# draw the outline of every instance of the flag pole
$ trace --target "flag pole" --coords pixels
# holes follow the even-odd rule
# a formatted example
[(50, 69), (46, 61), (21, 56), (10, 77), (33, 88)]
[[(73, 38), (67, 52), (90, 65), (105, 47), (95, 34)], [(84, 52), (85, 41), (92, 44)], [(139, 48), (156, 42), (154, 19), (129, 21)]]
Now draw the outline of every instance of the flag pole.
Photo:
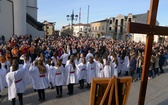
[(80, 35), (79, 32), (80, 32), (80, 28), (81, 16), (81, 9), (80, 7), (79, 14), (79, 30), (78, 35)]
[(89, 6), (88, 4), (88, 8), (87, 19), (87, 31), (86, 29), (87, 33), (87, 38), (88, 36), (88, 30), (89, 18)]

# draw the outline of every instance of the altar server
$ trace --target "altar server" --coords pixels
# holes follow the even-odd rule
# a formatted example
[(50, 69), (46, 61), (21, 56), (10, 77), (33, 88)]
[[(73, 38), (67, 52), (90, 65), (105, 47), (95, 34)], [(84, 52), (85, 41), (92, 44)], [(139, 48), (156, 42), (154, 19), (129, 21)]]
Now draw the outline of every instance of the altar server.
[(39, 68), (35, 70), (39, 70), (38, 71), (37, 75), (38, 74), (37, 76), (39, 77), (40, 88), (38, 89), (39, 101), (45, 101), (45, 89), (49, 87), (47, 79), (46, 75), (47, 76), (46, 72), (47, 74), (47, 69), (43, 63), (43, 61), (42, 60), (38, 60), (37, 64), (37, 68)]
[(1, 67), (6, 69), (8, 73), (10, 70), (10, 65), (11, 65), (9, 61), (6, 59), (5, 55), (2, 55), (0, 58)]
[[(0, 94), (7, 85), (5, 78), (7, 71), (4, 67), (1, 66), (1, 63), (0, 66)], [(0, 96), (1, 98), (1, 94)]]
[(104, 68), (104, 77), (112, 77), (112, 70), (111, 69), (110, 62), (111, 61), (107, 60), (105, 65)]
[(81, 62), (82, 63), (78, 64), (78, 73), (77, 74), (80, 86), (79, 88), (82, 89), (84, 88), (84, 81), (86, 78), (86, 60), (83, 56), (83, 58), (81, 58)]
[(93, 56), (90, 56), (89, 62), (87, 64), (87, 70), (86, 68), (87, 72), (86, 74), (87, 74), (86, 82), (87, 80), (87, 87), (85, 88), (90, 88), (91, 84), (92, 77), (93, 78), (97, 77), (96, 76), (96, 65), (97, 65), (95, 61), (93, 60)]
[(86, 62), (89, 62), (90, 56), (94, 56), (93, 55), (90, 50), (88, 50), (88, 54), (86, 56)]
[(29, 71), (30, 66), (31, 58), (30, 58), (28, 53), (24, 54), (19, 58), (25, 62), (23, 63), (27, 65), (26, 66), (25, 70), (26, 74), (24, 75), (23, 80), (26, 86), (30, 85), (31, 81)]
[(50, 77), (52, 77), (52, 82), (55, 87), (56, 85), (56, 90), (57, 94), (56, 97), (58, 98), (62, 97), (62, 86), (64, 83), (64, 79), (63, 70), (64, 68), (61, 63), (61, 60), (57, 60), (56, 66), (49, 68), (51, 69), (50, 72)]
[(65, 75), (66, 79), (66, 85), (68, 85), (68, 93), (66, 94), (73, 95), (74, 85), (76, 82), (77, 84), (77, 77), (76, 72), (77, 74), (77, 69), (76, 65), (73, 60), (74, 59), (70, 59), (69, 64), (68, 63), (65, 67), (65, 69), (66, 73), (65, 71), (66, 75), (65, 73), (66, 77)]
[(129, 54), (128, 52), (124, 58), (124, 63), (123, 70), (125, 71), (125, 75), (128, 76), (129, 64), (130, 63), (129, 58)]
[(110, 63), (112, 71), (112, 76), (114, 76), (118, 77), (118, 62), (116, 57), (115, 55), (112, 59), (112, 61)]
[(48, 62), (45, 66), (47, 71), (46, 74), (48, 82), (50, 86), (49, 85), (50, 89), (54, 89), (53, 80), (52, 82), (53, 79), (51, 78), (55, 77), (51, 75), (54, 75), (52, 72), (53, 69), (52, 69), (55, 65), (57, 63), (50, 59), (46, 62)]
[(104, 72), (103, 68), (104, 68), (103, 64), (103, 60), (100, 58), (99, 58), (97, 63), (96, 70), (96, 74), (97, 76), (95, 77), (102, 78), (104, 77)]
[(6, 75), (6, 79), (8, 87), (8, 99), (11, 100), (12, 100), (12, 105), (15, 105), (15, 100), (17, 99), (15, 99), (18, 94), (19, 101), (19, 105), (23, 105), (23, 93), (25, 90), (25, 85), (23, 80), (25, 73), (26, 75), (26, 70), (25, 70), (27, 65), (26, 64), (22, 67), (24, 68), (19, 68), (18, 60), (14, 59), (12, 62), (12, 72), (10, 72)]
[(64, 54), (62, 54), (60, 58), (62, 60), (62, 64), (64, 68), (68, 60), (69, 55), (70, 57), (70, 52), (69, 50), (68, 54), (66, 50), (63, 50)]
[(30, 69), (29, 71), (32, 78), (33, 88), (38, 91), (39, 101), (44, 101), (45, 99), (45, 89), (48, 88), (48, 84), (46, 74), (46, 68), (43, 64), (43, 61), (41, 60), (37, 60), (39, 61), (36, 61)]

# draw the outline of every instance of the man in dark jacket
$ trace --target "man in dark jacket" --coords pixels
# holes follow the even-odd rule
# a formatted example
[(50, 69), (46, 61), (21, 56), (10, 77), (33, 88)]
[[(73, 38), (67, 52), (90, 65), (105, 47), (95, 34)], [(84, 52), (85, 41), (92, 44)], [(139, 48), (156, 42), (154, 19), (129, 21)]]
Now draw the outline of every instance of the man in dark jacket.
[(164, 73), (164, 71), (162, 67), (163, 67), (165, 60), (165, 56), (163, 52), (160, 52), (159, 63), (160, 73)]

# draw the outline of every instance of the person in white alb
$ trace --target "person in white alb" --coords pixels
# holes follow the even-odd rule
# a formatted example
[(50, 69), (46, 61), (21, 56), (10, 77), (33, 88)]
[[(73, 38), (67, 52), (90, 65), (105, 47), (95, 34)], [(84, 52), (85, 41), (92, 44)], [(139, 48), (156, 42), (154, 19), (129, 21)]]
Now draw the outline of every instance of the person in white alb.
[(34, 62), (30, 64), (29, 72), (31, 80), (32, 86), (33, 84), (33, 89), (36, 90), (38, 90), (40, 86), (39, 83), (39, 77), (36, 75), (38, 75), (38, 71), (37, 68), (38, 70), (37, 65), (37, 60), (34, 60), (36, 61), (32, 61)]
[(63, 53), (64, 52), (64, 54), (62, 54), (60, 58), (62, 60), (62, 64), (64, 68), (68, 60), (68, 58), (70, 55), (70, 51), (67, 53), (64, 49)]
[(86, 58), (85, 58), (83, 53), (80, 54), (79, 65), (82, 61), (84, 57), (86, 61)]
[(110, 72), (112, 72), (110, 64), (110, 62), (111, 61), (107, 60), (105, 65), (104, 68), (104, 77), (112, 77), (112, 73)]
[(96, 76), (96, 67), (97, 65), (95, 61), (93, 61), (93, 56), (90, 56), (89, 62), (87, 64), (87, 70), (86, 68), (87, 72), (86, 74), (87, 76), (86, 80), (87, 82), (87, 87), (85, 88), (90, 88), (91, 84), (92, 77), (93, 78), (97, 77)]
[(17, 60), (15, 58), (12, 62), (12, 72), (10, 72), (6, 75), (6, 79), (8, 87), (8, 99), (11, 100), (12, 100), (12, 105), (15, 105), (16, 96), (18, 95), (19, 101), (19, 105), (23, 105), (23, 93), (25, 90), (25, 85), (23, 79), (23, 78), (27, 71), (26, 70), (27, 65), (25, 63), (23, 67), (24, 68), (19, 68), (19, 65)]
[(62, 97), (62, 85), (64, 85), (64, 78), (63, 71), (64, 67), (62, 65), (60, 60), (57, 60), (57, 62), (56, 66), (55, 66), (49, 69), (52, 69), (50, 71), (50, 75), (48, 76), (52, 77), (52, 81), (54, 86), (56, 86), (56, 93), (57, 93), (56, 97), (58, 98)]
[(130, 63), (129, 57), (129, 53), (126, 53), (126, 56), (124, 58), (124, 63), (123, 70), (125, 71), (125, 75), (128, 76), (129, 66), (129, 61)]
[(89, 62), (90, 56), (94, 56), (93, 55), (90, 51), (91, 50), (88, 50), (88, 54), (86, 56), (86, 62)]
[(97, 63), (96, 70), (96, 77), (101, 78), (105, 77), (104, 76), (104, 72), (103, 68), (104, 68), (103, 64), (103, 60), (100, 58), (99, 58)]
[(112, 76), (114, 76), (118, 77), (118, 62), (116, 57), (115, 55), (112, 59), (112, 61), (110, 63), (112, 71)]
[(6, 69), (7, 70), (7, 74), (10, 70), (10, 65), (11, 65), (9, 61), (7, 60), (6, 59), (4, 55), (2, 55), (1, 57), (1, 61), (0, 64), (1, 62), (1, 67)]
[(42, 60), (37, 60), (39, 61), (35, 60), (37, 61), (33, 62), (33, 64), (30, 68), (29, 71), (32, 78), (32, 80), (33, 88), (38, 91), (39, 101), (45, 101), (45, 89), (48, 88), (48, 84), (46, 74), (46, 67), (44, 65)]
[(24, 61), (24, 65), (25, 63), (27, 67), (26, 66), (26, 71), (27, 71), (25, 75), (24, 76), (23, 80), (26, 86), (30, 85), (31, 81), (29, 71), (28, 73), (30, 66), (31, 58), (30, 58), (28, 53), (24, 54), (19, 58)]
[(73, 60), (74, 59), (70, 59), (69, 64), (68, 63), (65, 67), (65, 72), (66, 70), (65, 74), (66, 72), (65, 76), (66, 74), (65, 78), (66, 76), (66, 85), (68, 85), (68, 93), (66, 94), (70, 95), (73, 95), (74, 88), (74, 84), (77, 83), (78, 79), (77, 81), (77, 76), (76, 72), (77, 74), (77, 69), (76, 65)]
[(45, 66), (47, 70), (46, 74), (49, 85), (50, 89), (54, 89), (53, 83), (52, 80), (53, 76), (50, 75), (55, 75), (51, 73), (53, 72), (51, 71), (54, 66), (55, 66), (56, 62), (52, 61), (54, 60), (49, 59), (47, 64)]
[(52, 57), (51, 58), (53, 63), (54, 61), (54, 65), (56, 65), (57, 60), (59, 60), (60, 59), (57, 53), (55, 52), (54, 52)]
[(77, 74), (80, 86), (79, 88), (82, 89), (84, 88), (84, 81), (86, 78), (86, 59), (85, 58), (81, 58), (81, 62), (82, 63), (78, 64), (77, 68), (78, 67), (77, 71), (78, 69), (78, 73)]
[(124, 62), (124, 58), (123, 54), (120, 54), (118, 64), (118, 74), (120, 75), (123, 70)]
[(41, 78), (39, 78), (40, 88), (36, 91), (38, 91), (39, 99), (39, 101), (45, 101), (45, 89), (49, 87), (47, 77), (47, 69), (44, 64), (42, 60), (38, 60), (37, 63), (37, 68), (39, 69), (35, 69), (39, 72), (37, 73), (38, 75), (37, 76)]
[[(0, 94), (7, 85), (6, 80), (4, 79), (6, 75), (7, 71), (4, 67), (2, 67), (1, 63), (0, 66)], [(1, 98), (1, 94), (0, 96)]]

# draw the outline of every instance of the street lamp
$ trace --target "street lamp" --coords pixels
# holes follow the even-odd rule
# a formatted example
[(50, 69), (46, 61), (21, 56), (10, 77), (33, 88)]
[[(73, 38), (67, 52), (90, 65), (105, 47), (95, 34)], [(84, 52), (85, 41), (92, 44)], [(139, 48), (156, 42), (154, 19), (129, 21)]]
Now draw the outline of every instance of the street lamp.
[(67, 19), (68, 21), (71, 20), (71, 24), (70, 28), (72, 35), (73, 33), (73, 21), (77, 21), (78, 15), (74, 15), (74, 10), (73, 10), (71, 15), (67, 15)]

